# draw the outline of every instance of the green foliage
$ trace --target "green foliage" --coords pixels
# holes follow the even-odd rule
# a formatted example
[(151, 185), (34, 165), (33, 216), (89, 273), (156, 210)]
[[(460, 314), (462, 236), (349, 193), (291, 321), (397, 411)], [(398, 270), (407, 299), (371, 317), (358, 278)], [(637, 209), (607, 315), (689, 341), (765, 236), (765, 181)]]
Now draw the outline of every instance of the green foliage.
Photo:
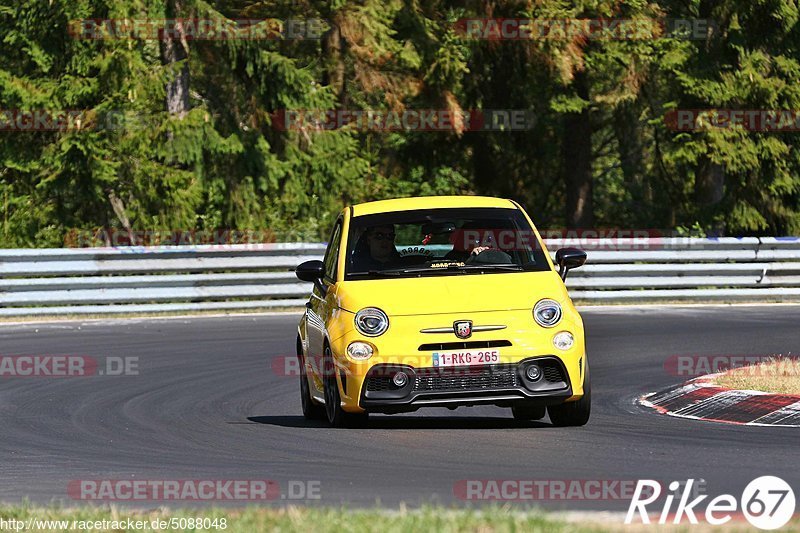
[[(675, 109), (800, 109), (800, 14), (794, 0), (753, 0), (628, 2), (547, 0), (533, 3), (498, 2), (488, 14), (481, 3), (460, 6), (439, 0), (266, 1), (232, 0), (19, 0), (0, 6), (0, 110), (81, 110), (91, 123), (65, 131), (0, 131), (0, 246), (60, 246), (72, 229), (188, 230), (229, 228), (271, 231), (276, 239), (324, 239), (336, 214), (345, 204), (400, 196), (475, 193), (512, 197), (527, 207), (543, 228), (565, 224), (564, 147), (578, 141), (564, 119), (581, 113), (589, 119), (595, 226), (675, 229), (708, 234), (797, 234), (800, 230), (800, 137), (795, 133), (756, 132), (738, 128), (673, 131), (663, 117)], [(168, 61), (158, 40), (77, 40), (68, 31), (73, 21), (91, 18), (163, 19), (173, 17), (325, 19), (330, 30), (321, 39), (188, 41), (188, 59)], [(528, 130), (512, 132), (366, 132), (353, 129), (284, 131), (273, 124), (273, 113), (282, 110), (341, 109), (525, 109), (535, 117)], [(705, 37), (690, 39), (666, 35), (656, 39), (532, 39), (528, 41), (469, 40), (456, 30), (456, 20), (467, 17), (714, 19), (716, 25)], [(189, 107), (183, 113), (168, 113), (166, 89), (188, 68)]]

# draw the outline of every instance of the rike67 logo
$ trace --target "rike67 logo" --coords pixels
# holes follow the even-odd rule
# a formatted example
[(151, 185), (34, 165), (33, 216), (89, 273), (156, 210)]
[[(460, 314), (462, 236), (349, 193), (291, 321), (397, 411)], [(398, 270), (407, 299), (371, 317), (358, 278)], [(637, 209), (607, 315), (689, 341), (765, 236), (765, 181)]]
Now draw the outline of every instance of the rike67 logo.
[[(723, 525), (730, 521), (734, 514), (741, 513), (752, 526), (764, 530), (776, 530), (787, 524), (794, 514), (796, 503), (793, 490), (783, 479), (773, 476), (762, 476), (750, 482), (744, 490), (739, 501), (731, 494), (720, 495), (707, 502), (704, 513), (705, 522), (712, 525)], [(684, 484), (674, 480), (668, 487), (671, 493), (666, 496), (657, 523), (663, 525), (670, 521), (674, 524), (680, 524), (685, 519), (692, 524), (698, 524), (699, 505), (709, 496), (700, 495), (690, 501), (695, 480), (689, 479)], [(637, 512), (643, 524), (650, 524), (650, 515), (646, 506), (653, 504), (661, 497), (661, 484), (653, 480), (639, 480), (626, 516), (625, 523), (630, 524), (634, 522)], [(678, 502), (673, 512), (673, 504), (677, 496)], [(676, 494), (682, 486), (682, 493)]]

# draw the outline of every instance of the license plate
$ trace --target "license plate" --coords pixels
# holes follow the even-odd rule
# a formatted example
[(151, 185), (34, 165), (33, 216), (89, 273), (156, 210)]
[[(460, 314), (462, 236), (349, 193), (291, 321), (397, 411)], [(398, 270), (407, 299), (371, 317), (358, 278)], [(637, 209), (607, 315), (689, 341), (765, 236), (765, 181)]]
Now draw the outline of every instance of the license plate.
[(432, 355), (433, 367), (450, 367), (480, 365), (495, 364), (500, 362), (499, 350), (466, 350), (464, 351), (442, 352), (434, 352)]

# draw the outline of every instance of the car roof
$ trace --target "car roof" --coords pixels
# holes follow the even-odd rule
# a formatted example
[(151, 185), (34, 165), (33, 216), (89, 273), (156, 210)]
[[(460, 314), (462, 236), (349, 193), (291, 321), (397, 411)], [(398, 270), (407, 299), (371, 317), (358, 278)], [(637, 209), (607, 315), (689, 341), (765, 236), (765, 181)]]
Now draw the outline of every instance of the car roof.
[(352, 206), (354, 217), (388, 212), (429, 209), (450, 208), (517, 208), (516, 204), (510, 200), (492, 197), (472, 196), (429, 196), (425, 197), (417, 197), (390, 199), (359, 204)]

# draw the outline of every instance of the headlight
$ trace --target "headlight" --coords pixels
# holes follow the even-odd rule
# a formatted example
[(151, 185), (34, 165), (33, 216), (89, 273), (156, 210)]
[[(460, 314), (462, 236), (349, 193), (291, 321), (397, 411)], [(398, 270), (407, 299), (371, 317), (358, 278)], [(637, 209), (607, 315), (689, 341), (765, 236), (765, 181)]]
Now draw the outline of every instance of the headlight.
[(574, 343), (574, 338), (571, 332), (563, 331), (556, 334), (553, 338), (553, 344), (557, 349), (566, 351), (572, 347)]
[(363, 342), (356, 341), (349, 344), (347, 348), (347, 352), (349, 356), (353, 359), (360, 360), (365, 360), (370, 358), (373, 354), (373, 348), (370, 344)]
[(556, 301), (549, 299), (543, 299), (536, 304), (533, 310), (533, 315), (536, 322), (543, 327), (549, 328), (555, 326), (560, 321), (562, 314), (561, 306)]
[(377, 308), (365, 308), (356, 313), (355, 318), (355, 325), (357, 330), (365, 336), (374, 337), (379, 336), (386, 332), (389, 326), (389, 321), (387, 315), (381, 310)]

